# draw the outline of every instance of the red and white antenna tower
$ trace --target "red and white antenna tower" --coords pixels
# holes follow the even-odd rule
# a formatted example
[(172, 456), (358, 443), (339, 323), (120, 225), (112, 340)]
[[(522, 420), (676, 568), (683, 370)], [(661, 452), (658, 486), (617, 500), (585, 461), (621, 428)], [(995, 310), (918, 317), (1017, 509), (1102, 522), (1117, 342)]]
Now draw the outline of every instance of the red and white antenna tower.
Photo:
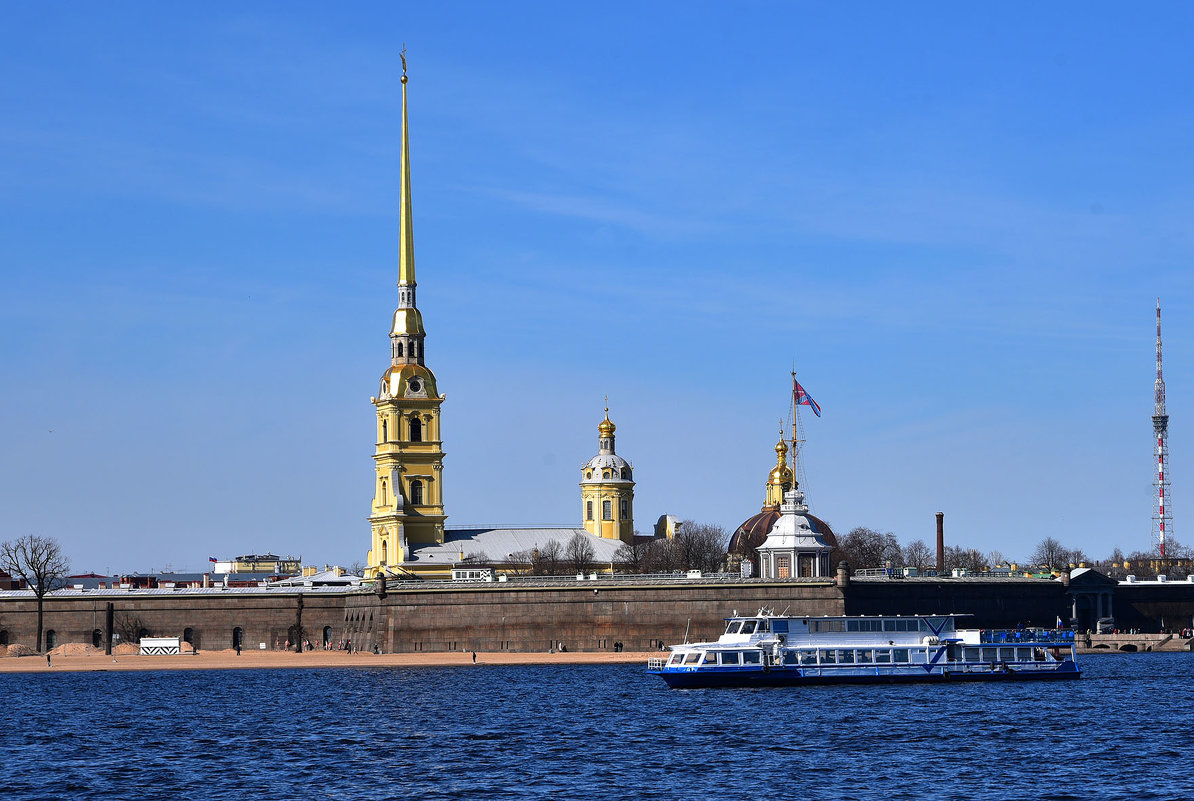
[(1172, 514), (1170, 506), (1170, 483), (1168, 469), (1169, 458), (1168, 443), (1168, 425), (1169, 417), (1166, 411), (1166, 396), (1162, 370), (1161, 309), (1158, 297), (1156, 313), (1157, 328), (1156, 355), (1155, 406), (1153, 420), (1155, 443), (1156, 473), (1154, 482), (1157, 504), (1156, 512), (1153, 517), (1153, 537), (1161, 557), (1165, 558), (1167, 546), (1173, 542), (1172, 531)]

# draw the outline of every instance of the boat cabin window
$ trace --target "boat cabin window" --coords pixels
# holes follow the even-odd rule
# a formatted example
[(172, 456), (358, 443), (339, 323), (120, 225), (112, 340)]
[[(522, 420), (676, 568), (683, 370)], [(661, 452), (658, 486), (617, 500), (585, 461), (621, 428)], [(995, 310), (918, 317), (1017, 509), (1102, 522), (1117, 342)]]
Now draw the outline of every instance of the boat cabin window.
[(794, 651), (786, 651), (783, 655), (783, 663), (786, 665), (795, 665), (799, 664), (799, 653)]
[(900, 649), (898, 648), (893, 650), (893, 661), (897, 663), (906, 663), (910, 661), (909, 656), (909, 649)]
[(741, 627), (741, 621), (730, 621), (727, 626), (726, 634), (739, 634)]
[(875, 663), (890, 663), (892, 658), (890, 650), (886, 649), (875, 650)]
[(873, 653), (869, 650), (857, 650), (857, 663), (871, 663), (873, 660)]
[(821, 664), (832, 664), (836, 663), (836, 651), (832, 650), (828, 650), (820, 652), (820, 660)]
[(684, 660), (684, 664), (688, 665), (691, 664), (696, 664), (700, 660), (701, 654), (698, 652), (691, 652), (686, 654)]
[(757, 626), (756, 633), (766, 633), (770, 631), (770, 621), (767, 619), (762, 619), (757, 621)]
[(683, 654), (677, 653), (673, 653), (670, 658), (668, 664), (675, 665), (681, 664), (683, 661)]
[(1017, 657), (1017, 661), (1030, 661), (1032, 658), (1032, 648), (1017, 648), (1016, 651)]
[(975, 647), (964, 647), (964, 661), (980, 661), (980, 649)]
[(751, 665), (754, 664), (760, 664), (761, 660), (761, 652), (757, 651), (747, 651), (742, 653), (743, 664)]
[(875, 632), (883, 630), (883, 621), (879, 620), (850, 620), (846, 629), (850, 632)]
[(837, 650), (838, 658), (837, 660), (839, 664), (852, 664), (854, 661), (854, 650)]
[(741, 634), (751, 634), (755, 632), (757, 621), (753, 620), (744, 620), (742, 624)]
[(813, 650), (803, 650), (799, 652), (800, 656), (800, 663), (803, 665), (812, 665), (817, 663), (817, 652)]
[(789, 632), (789, 620), (780, 620), (776, 619), (771, 621), (771, 630), (775, 633), (785, 633)]
[(981, 648), (981, 661), (991, 662), (998, 661), (998, 648), (990, 647), (992, 648)]
[(846, 632), (846, 620), (816, 620), (809, 623), (810, 633)]
[(897, 619), (895, 620), (889, 619), (883, 621), (883, 631), (890, 632), (914, 632), (920, 630), (919, 619)]
[(702, 664), (711, 665), (716, 665), (718, 661), (717, 657), (718, 655), (716, 651), (709, 651), (704, 654)]
[(726, 652), (722, 652), (721, 657), (721, 665), (738, 665), (740, 662), (740, 652), (728, 651)]

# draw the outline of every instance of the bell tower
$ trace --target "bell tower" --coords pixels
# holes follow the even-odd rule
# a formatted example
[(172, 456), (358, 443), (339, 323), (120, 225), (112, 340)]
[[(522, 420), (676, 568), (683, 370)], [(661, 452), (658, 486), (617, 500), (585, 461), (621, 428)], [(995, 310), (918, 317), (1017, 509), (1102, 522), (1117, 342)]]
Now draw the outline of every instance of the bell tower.
[(426, 336), (421, 315), (417, 310), (408, 139), (406, 58), (403, 50), (402, 99), (398, 306), (394, 313), (390, 333), (391, 364), (381, 378), (378, 396), (370, 399), (376, 409), (375, 483), (370, 518), (372, 533), (371, 546), (367, 556), (367, 574), (374, 577), (384, 568), (399, 568), (409, 560), (411, 544), (444, 542), (444, 520), (442, 473), (444, 456), (440, 431), (440, 408), (445, 396), (439, 395), (434, 374), (425, 365), (424, 342)]
[(631, 464), (615, 453), (615, 424), (609, 419), (607, 406), (604, 420), (598, 425), (599, 441), (599, 453), (582, 466), (582, 518), (584, 528), (590, 533), (603, 538), (632, 542), (634, 537), (633, 508), (634, 483)]

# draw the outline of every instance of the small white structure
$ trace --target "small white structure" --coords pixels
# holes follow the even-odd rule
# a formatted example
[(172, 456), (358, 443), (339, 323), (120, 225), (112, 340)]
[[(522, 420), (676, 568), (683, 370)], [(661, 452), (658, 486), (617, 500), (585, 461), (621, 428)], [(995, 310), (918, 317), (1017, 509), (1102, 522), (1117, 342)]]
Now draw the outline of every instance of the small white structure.
[(181, 641), (179, 637), (147, 637), (141, 639), (139, 643), (140, 651), (140, 655), (177, 655), (181, 653)]
[(491, 582), (496, 579), (496, 571), (493, 567), (487, 566), (453, 566), (452, 571), (452, 581), (474, 581)]
[(820, 536), (807, 516), (808, 509), (804, 502), (804, 494), (795, 488), (785, 493), (780, 516), (774, 523), (765, 540), (758, 548), (760, 577), (766, 579), (781, 579), (797, 577), (829, 577), (829, 563), (831, 548)]

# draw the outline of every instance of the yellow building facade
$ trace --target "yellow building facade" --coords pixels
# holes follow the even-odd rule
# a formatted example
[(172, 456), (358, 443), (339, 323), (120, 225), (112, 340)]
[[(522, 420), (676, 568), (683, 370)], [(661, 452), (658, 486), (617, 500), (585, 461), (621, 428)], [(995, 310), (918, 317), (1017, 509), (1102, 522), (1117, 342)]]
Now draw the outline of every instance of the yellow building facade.
[(401, 573), (413, 545), (444, 542), (443, 455), (439, 409), (445, 397), (439, 394), (434, 374), (425, 364), (424, 342), (426, 334), (416, 300), (407, 113), (407, 79), (404, 66), (402, 81), (401, 164), (398, 306), (393, 316), (390, 334), (391, 364), (381, 378), (378, 396), (370, 398), (376, 409), (375, 482), (370, 520), (372, 532), (371, 546), (367, 556), (367, 576), (374, 577), (384, 570)]
[(609, 420), (607, 407), (604, 420), (598, 425), (599, 441), (599, 453), (582, 466), (581, 490), (582, 518), (585, 531), (603, 538), (632, 542), (634, 535), (633, 508), (634, 486), (632, 466), (615, 452), (615, 424)]

